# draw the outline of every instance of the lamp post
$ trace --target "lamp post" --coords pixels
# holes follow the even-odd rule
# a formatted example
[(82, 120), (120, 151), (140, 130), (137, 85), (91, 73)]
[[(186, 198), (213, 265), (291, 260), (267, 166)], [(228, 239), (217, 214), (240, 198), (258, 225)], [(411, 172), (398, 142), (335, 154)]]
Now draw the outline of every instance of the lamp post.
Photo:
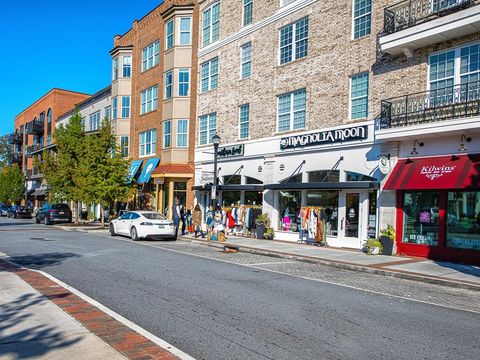
[(217, 198), (216, 193), (218, 185), (217, 165), (218, 153), (218, 149), (220, 141), (220, 137), (217, 133), (213, 136), (212, 140), (214, 147), (214, 189), (212, 192), (212, 201), (212, 205), (215, 212), (217, 205)]

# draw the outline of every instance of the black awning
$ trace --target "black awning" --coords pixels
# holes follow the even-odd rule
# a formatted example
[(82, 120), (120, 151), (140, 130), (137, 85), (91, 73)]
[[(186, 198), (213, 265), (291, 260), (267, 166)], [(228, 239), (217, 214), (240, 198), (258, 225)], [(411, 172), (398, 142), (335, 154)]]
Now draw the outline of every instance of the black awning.
[[(252, 184), (245, 184), (243, 185), (238, 184), (234, 185), (218, 185), (217, 190), (220, 191), (263, 191), (264, 189), (264, 185)], [(192, 190), (201, 191), (210, 191), (213, 185), (209, 184), (208, 185), (200, 186), (196, 186), (192, 187)]]
[(264, 188), (270, 190), (334, 190), (357, 189), (379, 189), (379, 183), (372, 181), (348, 181), (346, 182), (321, 182), (299, 183), (292, 183), (270, 184), (265, 185)]

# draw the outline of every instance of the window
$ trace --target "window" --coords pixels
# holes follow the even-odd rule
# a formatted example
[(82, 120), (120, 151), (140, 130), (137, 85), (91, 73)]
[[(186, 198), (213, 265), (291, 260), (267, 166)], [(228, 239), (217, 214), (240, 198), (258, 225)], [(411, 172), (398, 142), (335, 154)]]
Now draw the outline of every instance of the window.
[(153, 155), (156, 153), (156, 129), (146, 131), (139, 134), (140, 140), (140, 156), (144, 156)]
[(113, 77), (112, 75), (113, 81), (114, 81), (118, 79), (118, 65), (119, 67), (118, 57), (113, 59)]
[(180, 45), (190, 45), (191, 43), (191, 18), (189, 17), (183, 17), (181, 18), (180, 19)]
[(243, 0), (243, 27), (252, 23), (253, 15), (253, 0)]
[(338, 236), (338, 200), (339, 196), (338, 191), (324, 191), (310, 190), (306, 192), (306, 206), (319, 206), (323, 208), (325, 225), (326, 235), (334, 236)]
[(142, 50), (142, 72), (147, 70), (158, 64), (159, 60), (159, 41), (155, 41), (157, 42), (152, 43)]
[(47, 114), (47, 144), (49, 144), (51, 143), (52, 135), (51, 137), (52, 127), (52, 110), (50, 109), (48, 109)]
[(131, 76), (131, 56), (124, 56), (123, 59), (123, 77), (126, 78), (130, 78)]
[(111, 106), (107, 106), (106, 108), (105, 106), (105, 117), (106, 119), (111, 120)]
[(220, 3), (218, 2), (206, 9), (203, 13), (203, 20), (202, 25), (203, 37), (202, 43), (204, 47), (214, 42), (218, 41), (219, 37), (219, 23), (220, 7)]
[(429, 191), (418, 191), (410, 192), (404, 192), (404, 203), (403, 210), (404, 214), (403, 235), (402, 241), (405, 243), (424, 244), (434, 246), (438, 246), (439, 225), (439, 192)]
[(242, 79), (250, 77), (251, 73), (252, 50), (252, 48), (251, 41), (241, 47), (241, 77)]
[(129, 137), (127, 136), (121, 136), (120, 141), (120, 148), (121, 156), (124, 157), (128, 157), (129, 153)]
[(182, 119), (177, 121), (177, 135), (176, 146), (179, 147), (187, 147), (188, 145), (188, 120), (184, 119)]
[(210, 113), (212, 114), (204, 115), (199, 117), (199, 145), (203, 145), (212, 143), (212, 139), (216, 132), (216, 127), (217, 113)]
[(141, 92), (141, 114), (156, 110), (158, 106), (158, 85), (149, 88)]
[(369, 82), (368, 77), (368, 73), (363, 73), (351, 77), (351, 119), (359, 119), (368, 117), (368, 88)]
[(249, 104), (245, 104), (240, 106), (239, 117), (240, 118), (239, 123), (239, 127), (240, 139), (245, 139), (249, 137)]
[(171, 121), (169, 120), (167, 120), (163, 122), (163, 147), (166, 148), (170, 148), (171, 146)]
[(286, 26), (280, 30), (280, 65), (307, 56), (308, 50), (308, 16), (292, 24)]
[(218, 85), (218, 57), (211, 60), (201, 64), (201, 92), (205, 92), (209, 90), (216, 89)]
[(301, 191), (279, 191), (279, 226), (278, 230), (293, 232), (298, 232), (300, 227), (300, 222), (301, 196)]
[(180, 69), (179, 72), (179, 96), (188, 96), (189, 94), (189, 78), (190, 72), (189, 74), (189, 69)]
[(299, 129), (303, 129), (305, 126), (306, 102), (306, 89), (302, 89), (297, 91), (278, 96), (278, 131), (286, 131)]
[(447, 218), (447, 226), (446, 243), (448, 247), (480, 251), (480, 191), (457, 191), (455, 192), (448, 192)]
[(281, 0), (281, 6), (284, 6), (289, 4), (297, 0)]
[(90, 115), (89, 120), (89, 127), (90, 127), (89, 131), (96, 131), (99, 129), (100, 123), (100, 111), (98, 111)]
[(225, 207), (235, 206), (240, 204), (241, 200), (241, 192), (239, 191), (223, 191), (222, 194), (222, 206)]
[(130, 116), (130, 96), (122, 96), (122, 118), (129, 118)]
[(318, 171), (314, 171), (308, 172), (308, 181), (309, 183), (316, 182), (339, 182), (339, 178), (340, 174), (339, 170), (316, 170)]
[(166, 51), (174, 46), (174, 21), (173, 19), (166, 23)]
[(173, 75), (173, 71), (171, 70), (165, 73), (165, 99), (170, 99), (172, 96)]
[(356, 39), (364, 36), (370, 34), (371, 28), (371, 0), (354, 0), (354, 9), (353, 13), (354, 31), (353, 38)]
[[(85, 117), (82, 117), (81, 120), (81, 127), (84, 132), (85, 130), (85, 125), (86, 121)], [(28, 136), (26, 136), (26, 141), (28, 138)]]
[(117, 117), (117, 97), (113, 97), (112, 100), (112, 113), (113, 119), (116, 119)]

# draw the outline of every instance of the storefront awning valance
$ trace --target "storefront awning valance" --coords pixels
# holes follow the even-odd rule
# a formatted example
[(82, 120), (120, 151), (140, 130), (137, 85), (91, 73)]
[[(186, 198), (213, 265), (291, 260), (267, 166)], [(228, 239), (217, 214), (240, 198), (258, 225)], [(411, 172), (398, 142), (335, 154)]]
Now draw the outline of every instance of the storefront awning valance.
[[(246, 184), (244, 185), (219, 185), (217, 189), (217, 190), (222, 191), (263, 191), (265, 186), (261, 185), (250, 184)], [(211, 184), (207, 184), (209, 185), (200, 186), (196, 186), (192, 187), (192, 190), (203, 191), (210, 191), (212, 186)]]
[(137, 181), (138, 184), (141, 184), (149, 182), (152, 173), (157, 166), (161, 159), (157, 158), (150, 158), (146, 163)]
[(271, 184), (265, 185), (265, 189), (272, 190), (330, 190), (365, 189), (379, 189), (379, 183), (372, 181), (348, 181), (346, 182), (320, 182), (298, 183), (289, 183)]
[(152, 173), (152, 177), (189, 177), (193, 177), (193, 173), (194, 171), (192, 167), (188, 165), (182, 164), (166, 164), (164, 165), (159, 165)]
[(134, 177), (138, 171), (142, 163), (142, 160), (134, 160), (136, 161), (132, 161), (129, 168), (126, 180), (127, 183), (131, 183)]
[(401, 159), (397, 164), (390, 175), (384, 188), (386, 190), (415, 190), (438, 189), (478, 189), (480, 186), (480, 154), (469, 154), (467, 155), (455, 155), (425, 158)]

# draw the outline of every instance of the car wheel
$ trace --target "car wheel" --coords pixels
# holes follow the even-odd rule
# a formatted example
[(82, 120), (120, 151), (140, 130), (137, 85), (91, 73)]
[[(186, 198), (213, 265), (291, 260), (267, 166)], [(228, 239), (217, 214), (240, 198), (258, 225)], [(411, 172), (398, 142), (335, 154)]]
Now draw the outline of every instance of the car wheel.
[(44, 219), (44, 224), (46, 225), (50, 225), (50, 221), (48, 217), (46, 215)]
[(115, 229), (114, 230), (114, 226), (115, 225), (111, 224), (109, 226), (110, 235), (112, 236), (116, 236)]
[(39, 220), (38, 216), (36, 216), (35, 219), (36, 224), (40, 224), (40, 218)]
[(139, 240), (137, 231), (135, 227), (132, 227), (130, 231), (131, 238), (134, 242), (135, 241)]

